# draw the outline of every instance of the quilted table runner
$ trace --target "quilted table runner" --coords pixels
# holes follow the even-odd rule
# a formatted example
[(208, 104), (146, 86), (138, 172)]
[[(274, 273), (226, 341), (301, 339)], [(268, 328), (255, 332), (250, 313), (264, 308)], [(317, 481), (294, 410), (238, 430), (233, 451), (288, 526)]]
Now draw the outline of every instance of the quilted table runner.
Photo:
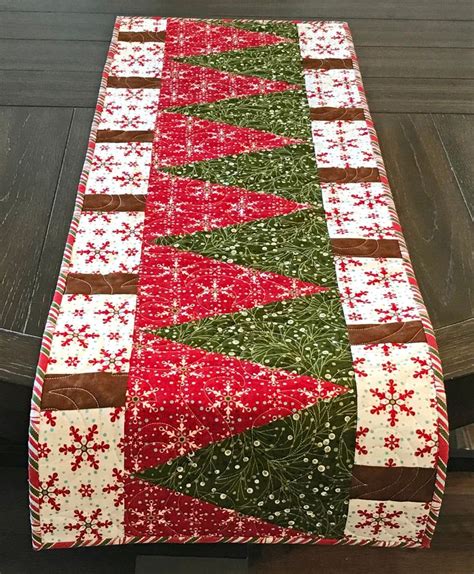
[(447, 432), (443, 385), (433, 332), (412, 271), (367, 106), (348, 25), (338, 22), (300, 22), (120, 17), (115, 26), (60, 276), (47, 324), (33, 393), (30, 438), (31, 516), (34, 548), (154, 542), (229, 542), (353, 544), (429, 547), (440, 506), (446, 470)]

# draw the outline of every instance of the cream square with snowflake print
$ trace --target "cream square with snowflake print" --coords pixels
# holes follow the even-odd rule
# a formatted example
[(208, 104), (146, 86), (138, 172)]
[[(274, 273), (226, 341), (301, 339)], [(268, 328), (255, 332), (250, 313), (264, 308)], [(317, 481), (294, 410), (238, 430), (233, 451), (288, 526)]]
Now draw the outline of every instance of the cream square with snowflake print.
[(418, 305), (414, 298), (405, 268), (403, 260), (398, 258), (339, 257), (335, 259), (339, 289), (341, 294), (344, 314), (348, 324), (364, 324), (402, 322), (419, 320)]
[(429, 513), (430, 503), (382, 501), (376, 501), (360, 499), (351, 499), (349, 503), (348, 515), (344, 533), (346, 537), (357, 542), (376, 540), (387, 545), (397, 545), (401, 543), (420, 544), (424, 534)]
[(158, 109), (159, 89), (137, 89), (113, 88), (106, 91), (105, 99), (102, 113), (101, 114), (99, 129), (106, 130), (154, 130), (156, 116)]
[(340, 184), (322, 183), (321, 188), (329, 236), (333, 238), (351, 238), (384, 239), (396, 238), (396, 233), (390, 212), (392, 201), (382, 183), (376, 182), (372, 183), (360, 183)]
[(67, 294), (63, 298), (56, 326), (54, 332), (48, 370), (48, 374), (64, 374), (98, 372), (123, 373), (128, 372), (131, 351), (136, 299), (136, 295), (87, 295)]
[(131, 76), (160, 78), (162, 70), (164, 57), (164, 43), (160, 42), (122, 42), (118, 41), (117, 48), (111, 66), (110, 74), (114, 76)]
[(119, 27), (120, 31), (127, 32), (139, 32), (143, 31), (154, 32), (165, 31), (167, 22), (165, 18), (130, 16), (123, 17), (120, 17)]
[(144, 212), (106, 212), (84, 211), (80, 218), (73, 250), (72, 263), (70, 271), (74, 273), (98, 273), (102, 274), (115, 273), (138, 273), (141, 252), (144, 221)]
[(152, 143), (128, 142), (126, 143), (97, 143), (95, 149), (87, 184), (86, 194), (146, 194), (147, 192), (152, 153)]
[(301, 57), (303, 58), (330, 59), (334, 58), (339, 59), (351, 58), (351, 45), (343, 22), (330, 22), (318, 21), (316, 22), (306, 22), (297, 24), (300, 42)]
[(124, 469), (123, 456), (118, 445), (123, 437), (124, 417), (122, 408), (103, 408), (72, 411), (48, 411), (41, 413), (39, 444), (39, 498), (42, 538), (43, 544), (66, 541), (84, 543), (98, 542), (102, 539), (123, 536), (124, 492)]
[(377, 167), (377, 161), (374, 154), (368, 126), (364, 121), (349, 121), (338, 120), (334, 121), (311, 121), (312, 136), (318, 167), (324, 167), (354, 168), (361, 167)]
[(426, 343), (394, 344), (380, 344), (359, 345), (351, 347), (357, 386), (358, 413), (355, 463), (359, 465), (396, 467), (435, 468), (438, 446), (436, 398), (436, 392), (429, 348)]
[(361, 96), (357, 84), (356, 70), (317, 70), (304, 70), (305, 79), (305, 83), (309, 106), (313, 108), (326, 107), (334, 107), (339, 108), (348, 107), (362, 107), (362, 103)]

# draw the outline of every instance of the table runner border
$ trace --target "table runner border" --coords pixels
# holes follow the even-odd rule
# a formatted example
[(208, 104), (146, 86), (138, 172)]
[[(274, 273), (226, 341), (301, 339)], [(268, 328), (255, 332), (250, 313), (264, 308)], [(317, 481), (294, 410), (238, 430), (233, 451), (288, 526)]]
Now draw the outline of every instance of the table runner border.
[[(230, 543), (274, 543), (339, 544), (409, 547), (419, 547), (419, 544), (409, 542), (399, 543), (347, 538), (335, 539), (316, 538), (300, 540), (296, 537), (279, 539), (241, 537), (221, 538), (206, 536), (198, 537), (176, 536), (168, 537), (126, 536), (104, 539), (98, 544), (93, 540), (77, 542), (42, 543), (39, 516), (39, 499), (34, 490), (39, 488), (38, 461), (38, 439), (41, 396), (54, 332), (63, 296), (66, 290), (66, 282), (88, 178), (91, 168), (110, 70), (118, 45), (119, 29), (123, 16), (116, 16), (113, 32), (101, 78), (99, 93), (89, 138), (86, 156), (77, 191), (73, 215), (66, 242), (58, 279), (43, 335), (31, 402), (28, 450), (28, 470), (30, 485), (30, 512), (33, 546), (35, 550), (43, 549), (116, 544), (164, 542), (195, 543), (225, 542)], [(391, 219), (396, 228), (396, 234), (409, 283), (420, 314), (432, 362), (436, 389), (438, 420), (438, 445), (436, 479), (434, 495), (430, 505), (430, 513), (421, 545), (428, 548), (436, 525), (445, 485), (448, 454), (448, 426), (445, 395), (440, 361), (433, 328), (421, 295), (395, 208), (392, 204), (389, 208)], [(285, 20), (263, 19), (267, 21), (283, 23), (336, 22), (344, 27), (349, 42), (352, 62), (356, 77), (356, 81), (371, 138), (372, 150), (376, 159), (381, 181), (392, 197), (378, 140), (367, 102), (355, 48), (349, 26), (346, 22), (335, 20)], [(226, 18), (226, 20), (251, 21), (256, 19)], [(203, 20), (195, 18), (183, 18), (187, 20)]]

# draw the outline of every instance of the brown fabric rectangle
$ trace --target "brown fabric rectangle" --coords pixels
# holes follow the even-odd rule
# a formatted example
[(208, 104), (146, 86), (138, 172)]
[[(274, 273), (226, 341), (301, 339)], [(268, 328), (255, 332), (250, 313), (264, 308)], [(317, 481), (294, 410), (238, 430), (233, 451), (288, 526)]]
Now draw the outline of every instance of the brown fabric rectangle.
[(135, 142), (153, 142), (155, 132), (147, 130), (97, 130), (96, 141), (98, 143), (112, 143)]
[(69, 294), (85, 294), (89, 295), (96, 294), (137, 294), (138, 274), (126, 273), (97, 274), (77, 273), (69, 273), (67, 277), (66, 289), (65, 292)]
[(378, 169), (369, 167), (349, 168), (351, 167), (345, 168), (332, 167), (328, 168), (318, 168), (319, 179), (321, 183), (351, 183), (374, 182), (380, 182), (380, 175)]
[(166, 37), (165, 31), (152, 32), (150, 31), (141, 31), (139, 32), (119, 32), (118, 41), (125, 42), (164, 42)]
[(335, 256), (364, 257), (373, 257), (396, 258), (400, 258), (401, 254), (399, 244), (397, 240), (385, 239), (374, 239), (354, 238), (352, 239), (339, 238), (335, 239), (331, 239), (331, 243), (333, 252)]
[(355, 465), (353, 469), (352, 483), (349, 495), (351, 499), (383, 500), (419, 502), (428, 502), (432, 500), (436, 472), (435, 468), (389, 467), (379, 467)]
[(57, 410), (72, 410), (113, 407), (119, 407), (125, 404), (128, 375), (127, 373), (114, 373), (94, 372), (90, 373), (47, 375), (44, 381), (41, 403), (41, 409), (46, 410), (50, 409)]
[(139, 88), (150, 89), (156, 89), (160, 88), (161, 84), (161, 78), (135, 77), (132, 76), (128, 77), (123, 77), (109, 76), (107, 80), (107, 88), (118, 88), (135, 89)]
[(86, 194), (84, 197), (82, 211), (103, 211), (107, 212), (112, 211), (145, 211), (146, 196), (142, 194)]
[(383, 343), (402, 343), (425, 342), (426, 338), (421, 321), (406, 321), (408, 322), (371, 324), (348, 325), (348, 332), (349, 340), (351, 345)]
[(353, 69), (353, 63), (351, 58), (342, 59), (334, 58), (322, 59), (308, 58), (304, 58), (302, 62), (303, 69), (317, 69), (321, 70), (340, 69)]
[(339, 120), (346, 121), (352, 121), (365, 120), (364, 110), (361, 108), (347, 108), (325, 107), (318, 108), (310, 108), (310, 120), (331, 121), (335, 121)]

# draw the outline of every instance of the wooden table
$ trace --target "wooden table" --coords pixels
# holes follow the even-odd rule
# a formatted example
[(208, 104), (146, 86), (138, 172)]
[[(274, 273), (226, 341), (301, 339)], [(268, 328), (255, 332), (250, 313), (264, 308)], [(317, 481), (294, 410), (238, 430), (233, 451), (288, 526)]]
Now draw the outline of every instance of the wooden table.
[(101, 74), (116, 14), (179, 16), (320, 19), (341, 19), (350, 22), (368, 97), (395, 198), (421, 289), (435, 328), (446, 375), (452, 427), (473, 421), (471, 384), (474, 377), (474, 303), (472, 247), (473, 242), (474, 72), (474, 15), (471, 0), (377, 0), (291, 0), (239, 0), (187, 0), (0, 0), (0, 277), (0, 449), (10, 462), (23, 462), (31, 388), (41, 337), (58, 273), (90, 129)]

